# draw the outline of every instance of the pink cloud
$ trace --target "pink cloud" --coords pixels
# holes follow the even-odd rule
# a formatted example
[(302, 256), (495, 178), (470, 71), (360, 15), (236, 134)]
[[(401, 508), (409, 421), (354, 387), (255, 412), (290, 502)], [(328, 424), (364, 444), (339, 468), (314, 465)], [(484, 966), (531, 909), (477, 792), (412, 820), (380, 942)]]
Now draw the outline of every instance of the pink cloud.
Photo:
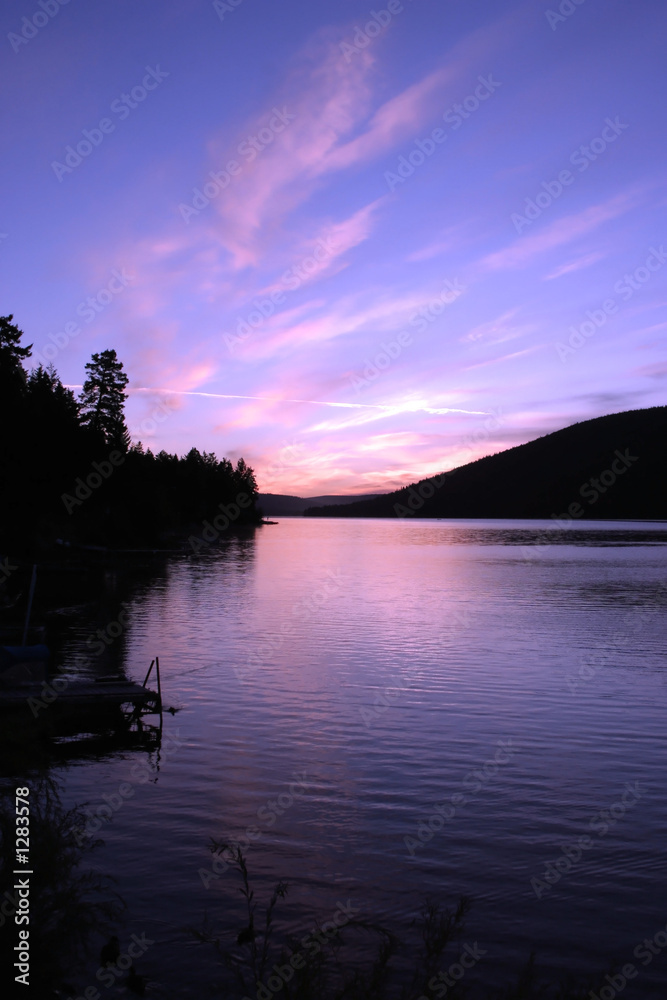
[(605, 253), (599, 252), (593, 252), (570, 261), (558, 267), (549, 274), (545, 276), (544, 280), (553, 280), (566, 274), (578, 271), (590, 266), (605, 257)]
[(325, 313), (321, 313), (322, 301), (309, 303), (317, 314), (304, 316), (297, 323), (293, 322), (295, 313), (291, 310), (270, 317), (238, 353), (246, 360), (254, 360), (266, 358), (286, 349), (293, 350), (309, 343), (329, 340), (367, 329), (374, 329), (381, 338), (385, 331), (393, 330), (429, 298), (426, 294), (415, 294), (392, 296), (385, 293), (381, 299), (371, 305), (358, 305), (359, 295), (348, 296), (329, 304)]
[(467, 242), (466, 238), (464, 234), (469, 230), (469, 222), (464, 224), (450, 227), (443, 232), (439, 239), (426, 245), (426, 246), (409, 254), (406, 258), (407, 261), (416, 263), (427, 260), (449, 251), (455, 250), (460, 251), (461, 247)]
[(633, 374), (639, 375), (644, 377), (657, 378), (663, 378), (667, 377), (667, 361), (663, 361), (634, 369)]
[[(276, 98), (276, 106), (295, 117), (250, 163), (242, 164), (242, 172), (213, 203), (220, 220), (217, 236), (230, 255), (233, 267), (239, 270), (257, 264), (264, 250), (278, 234), (282, 218), (309, 198), (324, 175), (349, 169), (377, 158), (416, 136), (414, 132), (429, 124), (436, 125), (450, 102), (466, 93), (461, 89), (475, 82), (481, 61), (505, 43), (512, 19), (505, 17), (490, 27), (486, 26), (463, 39), (448, 53), (445, 63), (371, 111), (380, 79), (374, 69), (374, 59), (366, 51), (351, 63), (346, 62), (331, 31), (313, 38)], [(210, 144), (211, 159), (219, 166), (230, 159), (229, 141), (216, 140)], [(247, 124), (251, 135), (259, 129), (257, 120)], [(273, 111), (263, 116), (269, 121)]]
[[(350, 217), (337, 223), (330, 223), (323, 227), (313, 236), (308, 238), (301, 255), (283, 274), (279, 280), (264, 288), (259, 294), (267, 295), (277, 291), (287, 292), (296, 290), (318, 279), (323, 273), (333, 271), (337, 274), (346, 264), (336, 263), (339, 257), (368, 238), (372, 229), (374, 213), (384, 199), (380, 198), (360, 209)], [(288, 283), (283, 279), (288, 275)]]
[(511, 322), (519, 311), (518, 307), (510, 310), (493, 320), (488, 321), (475, 327), (459, 339), (463, 343), (483, 340), (485, 344), (494, 344), (506, 342), (534, 331), (536, 326), (529, 324), (518, 324)]
[(331, 151), (327, 157), (317, 165), (317, 173), (343, 169), (357, 163), (373, 159), (393, 148), (407, 137), (412, 137), (415, 130), (421, 127), (433, 115), (435, 103), (434, 99), (448, 82), (458, 78), (461, 67), (452, 65), (436, 70), (381, 106), (370, 121), (368, 129), (363, 134)]
[(519, 357), (534, 353), (542, 348), (539, 346), (529, 348), (486, 360), (470, 365), (464, 367), (463, 370), (468, 371), (504, 362), (515, 359)]
[(535, 256), (566, 244), (579, 237), (588, 234), (606, 222), (618, 217), (636, 206), (640, 200), (640, 193), (635, 189), (629, 192), (620, 194), (601, 204), (592, 206), (577, 214), (570, 215), (555, 221), (542, 230), (520, 238), (508, 247), (488, 255), (481, 260), (482, 269), (491, 271), (526, 266)]

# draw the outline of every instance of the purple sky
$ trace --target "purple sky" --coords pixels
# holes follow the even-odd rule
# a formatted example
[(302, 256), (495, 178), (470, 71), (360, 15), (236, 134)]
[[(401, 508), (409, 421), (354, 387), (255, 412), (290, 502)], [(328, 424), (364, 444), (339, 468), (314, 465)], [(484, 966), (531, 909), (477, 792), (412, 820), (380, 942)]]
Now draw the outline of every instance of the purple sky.
[(80, 386), (90, 353), (114, 346), (131, 377), (127, 424), (145, 446), (184, 453), (191, 445), (252, 464), (263, 491), (314, 493), (385, 491), (595, 415), (665, 403), (667, 238), (664, 42), (667, 12), (662, 0), (593, 0), (511, 3), (500, 0), (406, 0), (372, 5), (356, 0), (217, 0), (85, 0), (16, 0), (2, 9), (3, 201), (0, 224), (3, 313), (11, 312), (43, 359), (51, 358), (65, 383)]

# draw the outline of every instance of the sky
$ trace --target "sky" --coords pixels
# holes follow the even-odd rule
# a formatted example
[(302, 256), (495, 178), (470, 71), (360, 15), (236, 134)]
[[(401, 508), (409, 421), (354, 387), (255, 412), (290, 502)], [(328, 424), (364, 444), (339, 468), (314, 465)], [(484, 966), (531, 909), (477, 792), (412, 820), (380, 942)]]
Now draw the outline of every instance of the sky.
[(114, 347), (130, 378), (126, 416), (134, 441), (182, 455), (193, 447), (250, 463), (264, 492), (303, 494), (384, 492), (597, 415), (666, 403), (667, 205), (664, 44), (667, 10), (661, 0), (577, 0), (510, 2), (503, 0), (316, 0), (114, 0), (11, 0), (0, 11), (3, 156), (0, 160), (0, 313), (11, 313), (33, 347), (32, 364), (53, 362), (65, 384), (80, 387), (91, 353)]

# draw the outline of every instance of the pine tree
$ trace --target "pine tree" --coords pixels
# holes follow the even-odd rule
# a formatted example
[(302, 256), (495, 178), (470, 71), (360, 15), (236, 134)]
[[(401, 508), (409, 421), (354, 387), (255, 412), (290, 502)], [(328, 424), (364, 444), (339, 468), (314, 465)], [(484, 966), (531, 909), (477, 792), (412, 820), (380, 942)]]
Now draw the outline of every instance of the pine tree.
[(22, 362), (30, 356), (32, 345), (25, 347), (19, 346), (23, 332), (13, 322), (12, 314), (0, 317), (0, 531), (7, 525), (16, 526), (16, 512), (21, 510), (22, 499), (15, 485), (28, 450), (26, 436), (26, 383), (27, 377)]
[(15, 397), (23, 394), (26, 382), (26, 373), (21, 362), (32, 354), (32, 344), (25, 347), (20, 346), (20, 342), (23, 332), (13, 322), (13, 314), (6, 316), (0, 316), (0, 394), (4, 397)]
[(52, 363), (45, 369), (41, 364), (31, 371), (27, 381), (27, 387), (30, 399), (31, 410), (39, 422), (44, 425), (44, 429), (48, 429), (46, 425), (54, 421), (60, 424), (67, 423), (73, 428), (78, 427), (79, 406), (71, 389), (66, 388), (62, 383)]
[(72, 390), (63, 385), (54, 366), (50, 364), (46, 369), (41, 365), (31, 371), (27, 380), (27, 411), (25, 421), (32, 442), (30, 450), (33, 455), (41, 455), (40, 460), (50, 466), (67, 468), (74, 461), (85, 461), (84, 455), (88, 439), (82, 430), (79, 420), (79, 407)]
[(116, 351), (109, 349), (92, 355), (91, 361), (85, 365), (88, 377), (84, 383), (80, 401), (82, 424), (101, 437), (106, 445), (127, 452), (131, 444), (129, 432), (126, 426), (124, 416), (124, 406), (127, 395), (124, 390), (129, 381), (122, 364), (117, 358)]
[(30, 372), (27, 380), (23, 423), (24, 457), (20, 462), (23, 495), (21, 507), (26, 516), (30, 513), (31, 528), (45, 538), (50, 536), (53, 523), (57, 518), (61, 508), (60, 496), (71, 489), (71, 484), (97, 455), (87, 433), (83, 431), (79, 422), (79, 412), (74, 393), (63, 385), (53, 364), (45, 368), (40, 365)]
[(246, 491), (252, 497), (256, 496), (258, 489), (257, 482), (254, 474), (254, 470), (248, 466), (243, 458), (239, 458), (235, 471), (235, 475), (239, 484), (240, 488)]

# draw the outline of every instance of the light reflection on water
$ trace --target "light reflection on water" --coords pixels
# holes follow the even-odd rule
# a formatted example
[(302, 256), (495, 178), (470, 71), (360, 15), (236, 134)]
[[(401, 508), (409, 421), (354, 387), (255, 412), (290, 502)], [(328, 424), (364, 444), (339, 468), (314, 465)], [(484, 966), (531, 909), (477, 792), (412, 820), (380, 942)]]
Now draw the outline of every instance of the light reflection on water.
[[(354, 899), (365, 917), (399, 928), (411, 920), (426, 894), (453, 902), (460, 892), (474, 897), (466, 939), (486, 944), (498, 968), (519, 966), (533, 946), (546, 967), (594, 973), (604, 969), (613, 954), (628, 963), (636, 944), (665, 927), (667, 749), (664, 737), (667, 526), (591, 524), (557, 532), (547, 523), (287, 519), (196, 560), (174, 560), (163, 578), (133, 598), (126, 647), (126, 670), (140, 681), (154, 653), (160, 653), (165, 701), (183, 709), (165, 720), (165, 749), (157, 782), (132, 779), (133, 755), (72, 768), (65, 773), (68, 798), (99, 803), (123, 781), (134, 782), (136, 793), (102, 831), (106, 842), (96, 863), (117, 875), (133, 926), (158, 941), (143, 962), (165, 996), (200, 996), (214, 968), (202, 951), (191, 948), (185, 926), (199, 924), (206, 908), (232, 938), (242, 925), (240, 901), (230, 872), (204, 887), (197, 870), (211, 865), (206, 842), (260, 832), (248, 850), (249, 868), (263, 890), (282, 877), (292, 886), (283, 908), (295, 928), (306, 928), (334, 911), (338, 900)], [(627, 783), (639, 782), (640, 798), (540, 900), (529, 884), (562, 849), (590, 831), (591, 818), (620, 800)], [(405, 846), (444, 802), (456, 812), (422, 847)], [(657, 960), (633, 985), (635, 996), (651, 996), (661, 975)], [(500, 740), (511, 740), (511, 759), (474, 776), (497, 753)], [(290, 797), (289, 785), (305, 782), (305, 794)], [(482, 962), (475, 972), (496, 985)]]

